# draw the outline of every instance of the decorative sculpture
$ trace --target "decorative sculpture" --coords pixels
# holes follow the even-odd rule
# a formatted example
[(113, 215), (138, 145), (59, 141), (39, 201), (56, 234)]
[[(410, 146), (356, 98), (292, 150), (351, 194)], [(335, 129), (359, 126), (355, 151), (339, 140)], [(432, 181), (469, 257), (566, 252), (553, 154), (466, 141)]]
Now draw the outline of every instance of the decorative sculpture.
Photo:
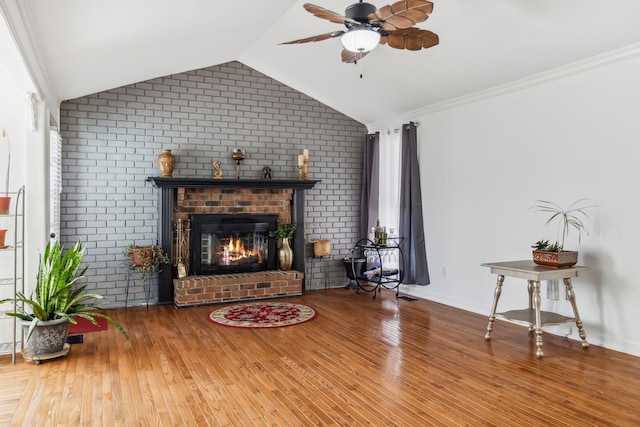
[(212, 163), (212, 164), (214, 168), (214, 173), (213, 178), (217, 179), (221, 179), (223, 176), (222, 170), (220, 166), (220, 161), (218, 160), (214, 160)]
[(270, 167), (266, 166), (262, 168), (262, 179), (272, 179), (272, 171)]
[(245, 150), (243, 149), (237, 148), (232, 151), (232, 157), (235, 162), (237, 166), (236, 175), (236, 179), (240, 179), (240, 165), (242, 161), (246, 158)]

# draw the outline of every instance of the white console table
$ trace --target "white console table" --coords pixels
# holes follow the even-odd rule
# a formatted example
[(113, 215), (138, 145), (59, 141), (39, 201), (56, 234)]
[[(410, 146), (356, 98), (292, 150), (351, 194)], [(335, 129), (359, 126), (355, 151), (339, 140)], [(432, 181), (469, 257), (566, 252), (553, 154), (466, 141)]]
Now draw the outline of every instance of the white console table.
[[(588, 268), (583, 266), (561, 267), (551, 267), (538, 265), (528, 260), (521, 261), (515, 261), (488, 263), (481, 264), (481, 266), (490, 268), (490, 273), (498, 275), (497, 283), (494, 293), (494, 299), (485, 336), (485, 339), (490, 340), (496, 315), (511, 320), (528, 323), (530, 332), (535, 330), (536, 338), (536, 357), (543, 357), (542, 343), (542, 326), (547, 325), (557, 325), (575, 321), (583, 347), (589, 347), (576, 304), (571, 278), (578, 277), (579, 273)], [(566, 295), (573, 308), (574, 317), (568, 317), (555, 313), (540, 310), (541, 299), (540, 294), (540, 281), (547, 280), (557, 280), (562, 278), (566, 288)], [(525, 309), (508, 311), (503, 313), (496, 313), (497, 306), (505, 276), (528, 280), (529, 307)]]

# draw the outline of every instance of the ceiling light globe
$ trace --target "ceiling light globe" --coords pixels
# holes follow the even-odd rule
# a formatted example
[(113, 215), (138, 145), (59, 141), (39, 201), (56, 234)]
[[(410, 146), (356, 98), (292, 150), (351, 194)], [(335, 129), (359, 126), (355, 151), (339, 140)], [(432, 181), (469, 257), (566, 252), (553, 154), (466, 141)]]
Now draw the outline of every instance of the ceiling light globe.
[(376, 31), (366, 28), (353, 28), (345, 33), (341, 38), (344, 48), (352, 52), (358, 53), (369, 52), (377, 46), (380, 40), (380, 34)]

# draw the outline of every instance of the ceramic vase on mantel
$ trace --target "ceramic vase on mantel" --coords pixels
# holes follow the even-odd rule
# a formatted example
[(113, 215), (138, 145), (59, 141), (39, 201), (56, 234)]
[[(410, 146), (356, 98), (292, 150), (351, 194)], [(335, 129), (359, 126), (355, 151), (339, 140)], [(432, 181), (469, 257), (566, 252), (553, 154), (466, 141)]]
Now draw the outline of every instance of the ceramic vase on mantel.
[(174, 169), (175, 163), (175, 157), (171, 153), (171, 149), (163, 149), (161, 154), (159, 155), (158, 160), (159, 169), (162, 177), (172, 177), (172, 173)]
[(281, 245), (278, 250), (278, 254), (280, 269), (284, 271), (288, 271), (291, 270), (293, 258), (293, 252), (290, 245), (290, 238), (281, 238)]

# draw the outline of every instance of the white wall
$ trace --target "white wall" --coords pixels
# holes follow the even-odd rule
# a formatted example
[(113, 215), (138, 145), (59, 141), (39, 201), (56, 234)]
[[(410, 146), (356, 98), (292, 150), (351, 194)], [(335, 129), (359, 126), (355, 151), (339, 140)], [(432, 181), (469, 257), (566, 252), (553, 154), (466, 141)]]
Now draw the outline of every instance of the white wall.
[[(15, 83), (14, 79), (2, 62), (0, 62), (0, 133), (5, 128), (11, 145), (11, 157), (10, 192), (15, 192), (24, 182), (25, 171), (24, 162), (25, 150), (26, 108), (24, 108), (26, 96)], [(13, 278), (13, 260), (12, 251), (1, 251), (0, 256), (0, 278)], [(6, 182), (6, 172), (7, 148), (6, 139), (0, 139), (0, 190), (4, 193)], [(0, 228), (7, 228), (6, 244), (13, 245), (15, 241), (14, 222), (12, 216), (0, 216)], [(6, 343), (12, 341), (11, 320), (0, 320), (0, 343)], [(0, 298), (13, 297), (13, 285), (0, 285)], [(0, 311), (4, 311), (13, 307), (9, 303), (0, 307)], [(15, 210), (15, 198), (12, 194), (11, 212)]]
[[(583, 236), (579, 263), (590, 268), (589, 272), (573, 281), (578, 305), (590, 343), (640, 356), (640, 281), (634, 265), (638, 262), (640, 231), (638, 226), (640, 169), (640, 58), (631, 56), (624, 60), (585, 68), (578, 72), (475, 102), (423, 113), (410, 119), (419, 120), (419, 147), (428, 258), (432, 284), (426, 287), (404, 286), (403, 291), (481, 314), (489, 315), (496, 278), (479, 265), (484, 262), (531, 259), (530, 245), (541, 239), (557, 240), (555, 230), (544, 226), (545, 216), (530, 209), (537, 199), (544, 199), (567, 205), (580, 198), (590, 198), (598, 207), (590, 211), (589, 236)], [(506, 278), (498, 311), (526, 307), (526, 281)], [(554, 309), (571, 315), (571, 307), (562, 294), (558, 303), (546, 299), (543, 285), (543, 309)], [(578, 245), (575, 233), (566, 245), (566, 249), (575, 249)], [(570, 328), (566, 326), (553, 328), (550, 332), (564, 335)], [(482, 339), (486, 324), (478, 324), (478, 339)], [(500, 327), (496, 325), (493, 339), (500, 339)], [(578, 338), (573, 324), (571, 338)]]
[[(48, 153), (47, 149), (48, 135), (48, 114), (42, 101), (35, 103), (37, 130), (32, 130), (32, 116), (28, 94), (36, 90), (7, 29), (4, 25), (4, 21), (0, 19), (0, 45), (2, 49), (0, 60), (0, 128), (5, 128), (9, 136), (11, 145), (11, 161), (10, 192), (15, 192), (22, 186), (26, 186), (25, 209), (25, 267), (24, 282), (27, 295), (31, 292), (37, 273), (39, 254), (47, 240), (48, 228)], [(0, 253), (0, 277), (13, 277), (13, 259), (10, 253)], [(3, 143), (0, 147), (0, 190), (4, 191), (5, 182), (6, 148)], [(10, 323), (7, 319), (0, 322), (0, 343), (8, 343), (12, 338)], [(8, 230), (6, 242), (12, 245), (15, 241), (13, 218), (0, 216), (0, 222), (4, 220)], [(13, 286), (0, 286), (0, 298), (13, 297)], [(11, 307), (6, 306), (0, 307), (0, 312)], [(15, 197), (11, 206), (12, 212), (15, 207)]]

